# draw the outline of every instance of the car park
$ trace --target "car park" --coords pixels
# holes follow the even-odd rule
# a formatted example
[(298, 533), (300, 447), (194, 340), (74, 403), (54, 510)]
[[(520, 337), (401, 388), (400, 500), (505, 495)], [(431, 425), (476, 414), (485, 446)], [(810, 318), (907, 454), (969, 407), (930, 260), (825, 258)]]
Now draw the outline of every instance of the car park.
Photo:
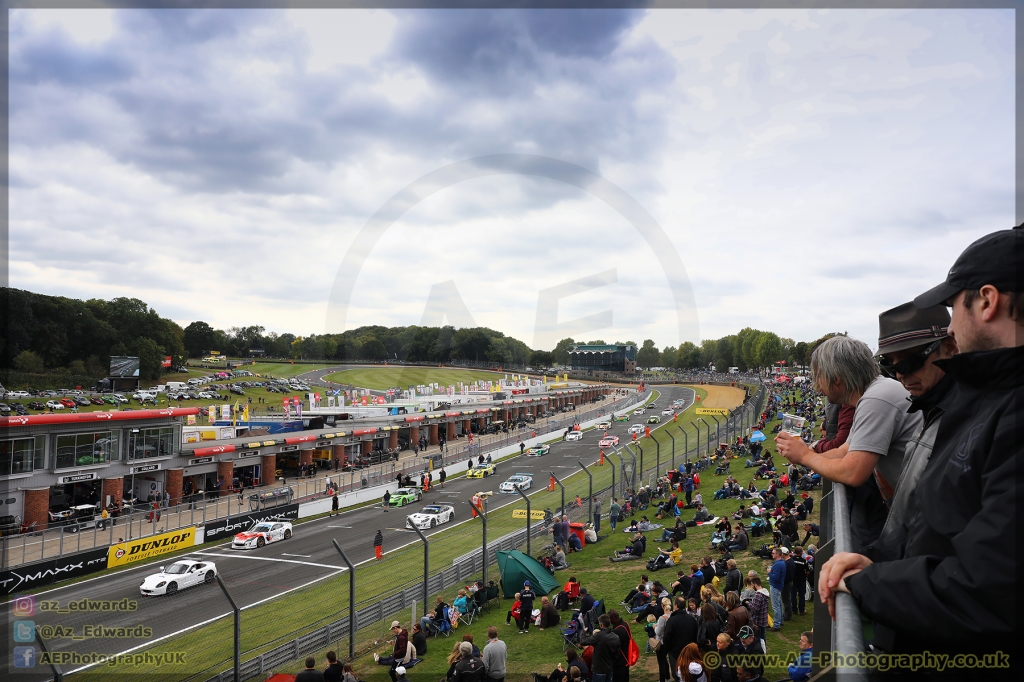
[(122, 394), (116, 393), (112, 396), (116, 402), (120, 404), (126, 404), (130, 402), (128, 398)]
[(247, 549), (260, 548), (270, 543), (290, 539), (292, 535), (292, 524), (288, 522), (274, 521), (275, 522), (266, 521), (257, 523), (248, 530), (235, 535), (231, 546), (235, 549)]
[(428, 505), (419, 511), (407, 517), (406, 524), (407, 529), (414, 526), (420, 529), (434, 528), (438, 525), (450, 522), (454, 517), (454, 508), (450, 505)]
[(183, 559), (175, 562), (168, 566), (161, 566), (158, 573), (147, 576), (143, 581), (140, 587), (141, 594), (149, 596), (165, 595), (172, 596), (182, 589), (204, 584), (211, 584), (216, 580), (217, 570), (214, 562), (189, 559)]
[(75, 400), (68, 398), (63, 398), (58, 401), (67, 408), (74, 408), (78, 406)]
[(73, 399), (76, 404), (83, 407), (91, 405), (90, 399), (83, 397), (75, 397)]
[(485, 463), (483, 464), (478, 464), (471, 469), (466, 473), (467, 478), (484, 478), (494, 473), (496, 466), (492, 463)]
[(499, 486), (499, 492), (506, 494), (510, 493), (514, 494), (517, 487), (522, 490), (527, 490), (531, 488), (533, 479), (532, 474), (522, 473), (516, 473)]
[(8, 404), (4, 403), (0, 403), (0, 414), (6, 415), (10, 413), (12, 409)]
[(525, 452), (526, 456), (543, 456), (549, 453), (551, 449), (550, 445), (544, 444), (539, 444), (534, 446), (527, 448)]
[(422, 495), (421, 489), (416, 488), (400, 488), (390, 495), (389, 506), (394, 507), (401, 507), (419, 501)]
[(566, 441), (578, 441), (582, 440), (583, 436), (583, 432), (578, 430), (574, 431), (570, 431), (566, 436)]
[(599, 447), (610, 447), (618, 444), (620, 439), (616, 436), (606, 436), (598, 443)]
[(239, 395), (245, 395), (245, 391), (241, 388), (237, 386), (231, 386), (229, 390), (231, 391), (229, 392)]
[(45, 403), (46, 408), (54, 410), (63, 410), (65, 406), (61, 402), (54, 400), (50, 400)]
[(46, 409), (46, 405), (39, 401), (31, 401), (28, 406), (30, 409), (37, 410), (42, 410)]
[(642, 434), (645, 430), (645, 426), (642, 424), (633, 424), (628, 428), (627, 432), (630, 434)]
[(652, 415), (648, 420), (648, 424), (655, 424), (660, 423), (661, 419), (661, 417), (657, 415)]

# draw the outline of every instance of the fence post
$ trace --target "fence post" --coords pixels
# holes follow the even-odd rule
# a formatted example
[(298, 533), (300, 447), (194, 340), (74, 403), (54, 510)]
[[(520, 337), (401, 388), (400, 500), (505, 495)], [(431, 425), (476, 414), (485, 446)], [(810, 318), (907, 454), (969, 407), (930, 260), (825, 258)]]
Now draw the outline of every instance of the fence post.
[(696, 431), (697, 440), (695, 450), (696, 457), (700, 457), (699, 452), (700, 448), (699, 444), (700, 438), (700, 428), (695, 422), (691, 422), (691, 425), (693, 425)]
[(355, 570), (353, 565), (340, 547), (337, 541), (332, 539), (332, 543), (339, 554), (348, 567), (350, 573), (349, 588), (349, 660), (354, 660), (354, 642), (356, 626), (356, 601)]
[(560, 515), (566, 515), (565, 504), (565, 490), (564, 486), (558, 478), (554, 473), (549, 471), (550, 476), (552, 477), (559, 486), (561, 490), (561, 504)]
[(669, 430), (666, 434), (668, 434), (672, 442), (672, 470), (675, 470), (676, 466), (675, 465), (675, 439)]
[[(619, 456), (619, 463), (612, 462), (611, 474), (612, 478), (611, 485), (611, 497), (614, 498), (616, 497), (615, 492), (615, 476), (616, 468), (622, 467), (621, 460), (621, 456)], [(612, 453), (606, 453), (605, 457), (611, 459)], [(615, 454), (618, 455), (618, 451), (616, 450)]]
[(514, 488), (523, 498), (526, 502), (527, 507), (526, 514), (527, 519), (526, 524), (526, 539), (527, 555), (532, 557), (531, 548), (531, 524), (532, 520), (531, 513), (531, 503), (529, 498), (521, 489), (520, 485), (516, 484)]
[(487, 549), (487, 519), (483, 507), (482, 501), (480, 506), (475, 508), (477, 512), (477, 517), (482, 521), (482, 581), (485, 586), (487, 583), (487, 568), (488, 562)]
[(634, 468), (634, 485), (633, 483), (634, 491), (637, 487), (637, 479), (642, 483), (643, 475), (643, 456), (644, 452), (642, 447), (638, 440), (635, 447), (639, 450), (639, 478), (637, 475), (637, 468), (635, 463)]
[(428, 598), (429, 562), (429, 541), (419, 528), (412, 522), (411, 517), (407, 517), (407, 522), (418, 535), (423, 543), (424, 549), (423, 585), (424, 614), (429, 610)]
[(234, 669), (234, 682), (241, 682), (240, 671), (240, 610), (223, 582), (218, 572), (215, 576), (217, 582), (230, 604), (234, 615), (234, 651), (233, 655)]
[(713, 414), (709, 416), (715, 419), (716, 423), (716, 438), (718, 442), (721, 442), (721, 423), (716, 415)]
[(584, 465), (582, 461), (578, 459), (578, 465), (582, 468), (589, 478), (588, 511), (588, 518), (592, 520), (594, 518), (593, 505), (593, 477), (588, 468)]
[[(50, 659), (49, 665), (54, 674), (54, 682), (62, 682), (63, 678), (63, 673), (61, 667)], [(40, 634), (39, 626), (36, 626), (34, 634), (36, 642), (37, 642), (45, 655), (49, 653), (44, 640)]]

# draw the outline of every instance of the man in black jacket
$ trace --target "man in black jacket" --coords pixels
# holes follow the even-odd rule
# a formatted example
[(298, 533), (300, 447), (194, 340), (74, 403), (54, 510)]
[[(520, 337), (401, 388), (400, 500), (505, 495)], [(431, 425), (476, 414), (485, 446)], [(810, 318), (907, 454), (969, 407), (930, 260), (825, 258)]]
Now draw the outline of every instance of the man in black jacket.
[(697, 641), (698, 622), (686, 612), (686, 599), (678, 596), (675, 601), (675, 608), (665, 624), (663, 634), (663, 646), (667, 649), (670, 661), (674, 663), (678, 658), (683, 649), (689, 644)]
[(592, 635), (583, 639), (580, 643), (584, 646), (593, 645), (594, 651), (592, 662), (592, 673), (591, 682), (608, 682), (612, 680), (615, 661), (615, 657), (620, 656), (620, 642), (618, 637), (612, 632), (609, 614), (602, 614), (598, 619), (598, 630)]
[[(1024, 231), (1020, 227), (990, 234), (968, 247), (951, 268), (945, 282), (914, 300), (923, 309), (939, 303), (953, 304), (950, 332), (961, 354), (935, 362), (956, 383), (947, 397), (933, 452), (917, 484), (917, 499), (902, 533), (893, 533), (873, 545), (872, 556), (839, 552), (820, 569), (819, 590), (834, 614), (835, 592), (849, 592), (859, 604), (862, 614), (894, 630), (890, 652), (917, 653), (927, 650), (992, 655), (997, 663), (1020, 666), (1009, 658), (1017, 623), (1015, 549), (1002, 541), (1016, 536), (1018, 519), (1017, 493), (1020, 487), (1020, 407), (1024, 398), (1024, 351), (1024, 290), (1018, 278), (1024, 270)], [(960, 668), (960, 679), (993, 679), (1014, 674), (1008, 670)]]

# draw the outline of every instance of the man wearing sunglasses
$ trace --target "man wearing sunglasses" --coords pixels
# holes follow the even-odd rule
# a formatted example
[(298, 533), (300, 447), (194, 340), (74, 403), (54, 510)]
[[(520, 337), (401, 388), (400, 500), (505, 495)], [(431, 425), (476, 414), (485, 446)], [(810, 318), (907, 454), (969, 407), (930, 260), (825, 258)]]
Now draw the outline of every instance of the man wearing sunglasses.
[[(891, 629), (894, 636), (885, 651), (903, 654), (940, 651), (955, 654), (990, 655), (999, 669), (961, 668), (954, 673), (961, 680), (1021, 679), (1019, 648), (1019, 547), (1013, 545), (1019, 531), (1022, 442), (1020, 438), (1021, 408), (1024, 397), (1024, 225), (986, 235), (966, 248), (949, 271), (946, 281), (914, 300), (923, 310), (940, 303), (953, 308), (949, 331), (959, 347), (959, 354), (936, 362), (956, 384), (945, 398), (933, 452), (915, 487), (916, 507), (909, 510), (905, 534), (894, 533), (886, 539), (904, 542), (877, 542), (865, 555), (846, 552), (837, 553), (819, 570), (819, 593), (834, 618), (836, 593), (849, 593), (860, 607), (861, 615)], [(929, 671), (917, 669), (915, 679)]]
[(901, 382), (911, 395), (911, 406), (908, 412), (921, 412), (924, 423), (907, 446), (901, 474), (895, 488), (896, 492), (882, 534), (883, 539), (895, 532), (904, 532), (909, 510), (915, 507), (915, 487), (931, 455), (942, 414), (942, 403), (955, 382), (934, 362), (950, 357), (956, 353), (956, 343), (948, 334), (950, 316), (944, 304), (921, 310), (909, 302), (882, 313), (879, 317), (879, 345), (876, 357), (883, 373)]

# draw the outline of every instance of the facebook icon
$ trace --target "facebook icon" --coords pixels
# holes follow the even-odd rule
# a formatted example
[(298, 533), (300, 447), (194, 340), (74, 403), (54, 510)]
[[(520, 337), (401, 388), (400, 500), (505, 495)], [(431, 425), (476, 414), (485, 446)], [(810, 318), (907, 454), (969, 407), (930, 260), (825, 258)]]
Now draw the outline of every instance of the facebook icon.
[(18, 646), (14, 648), (14, 666), (17, 668), (31, 668), (35, 666), (35, 659), (36, 653), (34, 647), (24, 646)]

